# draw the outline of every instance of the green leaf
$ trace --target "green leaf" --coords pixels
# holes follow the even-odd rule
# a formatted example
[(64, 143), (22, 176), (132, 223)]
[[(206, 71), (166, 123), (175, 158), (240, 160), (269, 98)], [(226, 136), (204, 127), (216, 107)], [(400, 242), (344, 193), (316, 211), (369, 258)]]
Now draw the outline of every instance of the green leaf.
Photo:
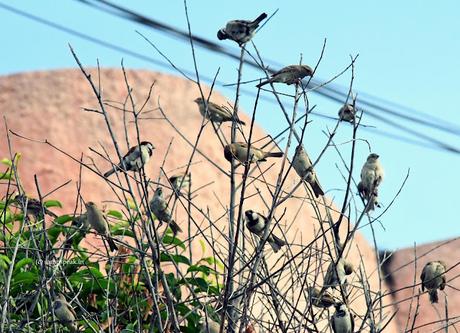
[(121, 212), (114, 210), (109, 210), (107, 213), (107, 215), (114, 217), (121, 220), (123, 219), (123, 216)]
[(62, 225), (68, 222), (73, 220), (73, 217), (67, 214), (57, 217), (54, 221), (54, 224)]
[(163, 262), (168, 262), (173, 261), (177, 263), (182, 263), (188, 265), (190, 265), (191, 264), (188, 258), (182, 255), (174, 255), (164, 252), (162, 252), (160, 256), (160, 261)]
[(20, 272), (17, 274), (13, 276), (12, 283), (12, 288), (16, 288), (20, 286), (27, 289), (32, 287), (32, 286), (38, 282), (38, 274), (32, 272), (26, 271), (28, 272)]
[(205, 275), (209, 275), (211, 272), (215, 272), (214, 269), (211, 268), (207, 266), (201, 265), (192, 265), (188, 268), (187, 272), (201, 272), (205, 274)]
[(8, 166), (9, 167), (11, 167), (13, 165), (11, 160), (6, 158), (2, 158), (4, 159), (0, 160), (1, 163)]
[(48, 200), (44, 202), (44, 206), (48, 208), (52, 207), (56, 207), (63, 208), (62, 204), (57, 200)]
[(195, 277), (191, 278), (186, 278), (180, 281), (182, 282), (186, 282), (189, 284), (197, 287), (197, 289), (196, 291), (208, 292), (210, 286), (206, 280), (202, 278), (198, 277)]
[(185, 244), (179, 239), (176, 237), (171, 236), (167, 234), (163, 237), (163, 244), (168, 245), (175, 245), (185, 250), (186, 248)]
[(34, 263), (34, 260), (31, 258), (25, 258), (20, 260), (16, 263), (16, 264), (13, 271), (13, 275), (16, 275), (21, 269), (22, 268), (27, 265), (30, 265)]
[(11, 260), (8, 256), (4, 255), (0, 255), (0, 268), (4, 268), (2, 269), (7, 270), (11, 264)]

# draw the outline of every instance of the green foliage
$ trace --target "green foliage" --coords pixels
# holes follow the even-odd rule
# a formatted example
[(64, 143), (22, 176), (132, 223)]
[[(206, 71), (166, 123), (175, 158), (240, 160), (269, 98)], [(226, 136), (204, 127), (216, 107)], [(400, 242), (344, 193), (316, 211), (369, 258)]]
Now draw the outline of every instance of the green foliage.
[[(161, 275), (165, 279), (172, 294), (176, 313), (182, 318), (181, 327), (182, 332), (198, 332), (205, 308), (209, 316), (215, 312), (207, 303), (207, 296), (219, 296), (222, 288), (217, 279), (223, 270), (223, 264), (213, 257), (204, 257), (195, 262), (190, 259), (188, 248), (191, 244), (173, 235), (170, 229), (159, 233), (161, 241), (159, 260), (162, 273), (155, 267), (151, 244), (146, 241), (140, 244), (140, 250), (124, 247), (122, 252), (105, 254), (102, 248), (102, 258), (84, 245), (84, 241), (93, 230), (89, 230), (85, 214), (76, 216), (64, 214), (55, 218), (24, 214), (21, 205), (11, 199), (13, 193), (6, 193), (3, 198), (11, 198), (0, 201), (0, 226), (5, 232), (0, 233), (0, 288), (5, 287), (11, 273), (10, 288), (11, 330), (15, 327), (14, 322), (28, 321), (26, 326), (29, 331), (44, 332), (53, 332), (52, 315), (53, 293), (62, 292), (69, 303), (75, 296), (79, 302), (71, 302), (82, 332), (102, 331), (116, 318), (117, 332), (136, 332), (150, 327), (155, 321), (151, 285), (157, 286), (154, 292), (165, 326), (169, 315)], [(110, 209), (105, 214), (109, 218), (111, 235), (133, 245), (139, 231), (132, 228), (133, 223), (150, 225), (152, 220), (138, 209), (133, 199), (127, 202), (135, 217), (128, 219), (121, 211)], [(19, 154), (14, 163), (6, 159), (0, 161), (8, 168), (0, 174), (0, 179), (15, 179), (13, 164), (19, 162)], [(47, 200), (43, 203), (46, 208), (63, 207), (59, 200)], [(67, 328), (58, 323), (58, 331), (67, 332)], [(203, 241), (197, 239), (204, 253), (206, 249)], [(193, 292), (198, 298), (189, 297)], [(43, 327), (44, 321), (49, 326)]]

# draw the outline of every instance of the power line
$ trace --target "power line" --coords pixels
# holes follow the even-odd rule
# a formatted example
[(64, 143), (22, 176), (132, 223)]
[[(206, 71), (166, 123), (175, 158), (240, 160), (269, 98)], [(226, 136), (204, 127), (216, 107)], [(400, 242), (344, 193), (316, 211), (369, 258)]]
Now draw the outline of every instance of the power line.
[[(56, 29), (108, 48), (154, 64), (160, 67), (170, 69), (170, 64), (155, 59), (105, 41), (66, 27), (18, 9), (4, 4), (0, 2), (0, 7), (6, 10), (29, 19), (51, 27)], [(368, 110), (366, 113), (392, 126), (416, 136), (420, 137), (432, 145), (452, 153), (460, 153), (460, 150), (455, 147), (451, 146), (431, 137), (415, 131), (393, 122), (389, 123), (388, 119), (374, 114)], [(426, 148), (435, 148), (432, 146), (427, 146), (426, 143), (401, 136), (382, 132), (376, 132), (375, 129), (363, 128), (363, 130), (372, 131), (377, 134), (386, 136), (391, 138), (397, 140)], [(315, 112), (312, 115), (328, 119), (335, 119), (335, 118)], [(339, 103), (344, 103), (339, 97), (330, 95), (328, 98)], [(248, 95), (255, 96), (255, 92), (243, 88), (242, 92)], [(213, 78), (202, 76), (203, 80), (209, 83), (213, 81)], [(194, 76), (193, 72), (183, 69), (179, 69), (188, 75)], [(261, 96), (262, 99), (274, 102), (273, 98), (269, 98), (265, 96)], [(224, 82), (216, 81), (217, 84), (224, 86)]]

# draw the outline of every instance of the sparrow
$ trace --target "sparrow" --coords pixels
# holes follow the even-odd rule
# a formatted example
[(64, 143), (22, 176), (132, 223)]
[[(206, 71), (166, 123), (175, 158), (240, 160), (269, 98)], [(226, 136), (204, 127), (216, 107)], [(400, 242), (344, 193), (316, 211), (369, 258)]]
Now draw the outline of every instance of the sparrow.
[(221, 106), (215, 103), (208, 101), (208, 107), (207, 111), (205, 103), (201, 97), (194, 99), (194, 102), (198, 105), (201, 115), (215, 123), (220, 124), (223, 122), (230, 122), (234, 120), (239, 124), (244, 125), (246, 124), (242, 121), (235, 118), (233, 112), (227, 107), (223, 105)]
[(110, 235), (109, 227), (107, 221), (102, 213), (95, 204), (94, 202), (87, 202), (85, 205), (87, 210), (86, 215), (89, 225), (100, 234), (105, 237), (109, 245), (111, 251), (117, 250), (118, 248), (115, 243), (113, 239)]
[(300, 82), (300, 80), (307, 76), (312, 76), (313, 72), (312, 68), (307, 65), (290, 65), (283, 68), (275, 73), (271, 74), (271, 78), (256, 85), (257, 89), (267, 84), (277, 82), (281, 83), (285, 83), (289, 85)]
[(336, 310), (331, 319), (330, 322), (334, 333), (354, 333), (354, 319), (351, 315), (346, 305), (342, 303), (339, 303), (335, 305)]
[(226, 25), (226, 27), (221, 29), (217, 32), (217, 36), (219, 40), (231, 39), (237, 43), (241, 46), (250, 41), (259, 25), (261, 21), (267, 17), (267, 13), (263, 13), (256, 18), (256, 19), (252, 21), (248, 20), (235, 20), (229, 21)]
[(438, 303), (438, 298), (437, 289), (444, 290), (446, 283), (445, 273), (447, 268), (446, 264), (442, 261), (431, 261), (426, 264), (423, 269), (420, 277), (422, 282), (422, 292), (426, 289), (428, 290), (429, 296), (431, 303)]
[(191, 175), (189, 172), (186, 176), (184, 173), (180, 173), (172, 176), (168, 178), (169, 181), (175, 193), (180, 193), (181, 189), (188, 189), (190, 184), (191, 184)]
[(248, 154), (248, 144), (241, 142), (237, 142), (235, 143), (226, 145), (224, 149), (224, 153), (225, 159), (231, 162), (232, 157), (236, 159), (243, 164), (249, 160), (250, 163), (255, 162), (261, 162), (266, 161), (266, 157), (274, 157), (278, 158), (283, 156), (283, 152), (267, 152), (257, 148), (251, 145), (249, 152), (249, 157), (247, 160)]
[(53, 306), (54, 313), (56, 317), (62, 325), (66, 326), (71, 332), (78, 332), (78, 327), (75, 321), (76, 317), (76, 313), (70, 304), (66, 301), (65, 297), (61, 294), (54, 299)]
[(379, 155), (372, 153), (367, 157), (367, 160), (363, 166), (361, 172), (361, 180), (358, 185), (358, 191), (362, 196), (365, 200), (373, 202), (367, 206), (369, 206), (368, 210), (371, 210), (375, 204), (375, 200), (372, 198), (378, 196), (378, 188), (383, 180), (384, 176), (384, 172), (379, 160)]
[(356, 115), (356, 111), (355, 110), (351, 104), (344, 104), (339, 110), (338, 115), (340, 120), (348, 122), (353, 123)]
[(54, 218), (57, 218), (58, 216), (43, 205), (41, 204), (39, 200), (32, 198), (27, 197), (25, 194), (19, 194), (15, 196), (14, 200), (15, 202), (23, 207), (23, 212), (26, 214), (30, 214), (34, 216), (36, 218), (42, 218), (43, 212), (47, 215), (48, 215)]
[(139, 171), (149, 160), (152, 155), (155, 148), (151, 142), (143, 141), (137, 146), (132, 147), (123, 157), (122, 160), (125, 164), (126, 170), (123, 168), (123, 163), (120, 162), (118, 165), (114, 166), (108, 171), (104, 173), (104, 177), (108, 177), (114, 173), (120, 170), (131, 171)]
[(292, 163), (294, 169), (301, 178), (305, 181), (310, 184), (316, 197), (324, 195), (324, 192), (319, 182), (315, 172), (312, 168), (312, 163), (307, 153), (301, 144), (299, 144), (296, 149), (296, 151)]
[(308, 287), (308, 292), (309, 296), (311, 299), (312, 305), (313, 305), (320, 308), (327, 308), (331, 306), (336, 304), (336, 302), (333, 297), (329, 292), (325, 291), (323, 293), (318, 289), (312, 286)]
[(150, 202), (150, 209), (155, 216), (160, 222), (164, 222), (168, 223), (175, 236), (178, 232), (182, 232), (182, 230), (176, 222), (172, 218), (171, 213), (167, 207), (167, 203), (163, 196), (163, 192), (162, 187), (158, 187), (155, 191), (152, 199)]
[[(251, 210), (246, 210), (245, 212), (246, 222), (246, 226), (248, 230), (256, 235), (261, 238), (263, 235), (267, 222), (267, 218), (258, 213)], [(276, 236), (272, 232), (267, 239), (267, 241), (270, 245), (275, 253), (279, 251), (281, 247), (285, 245), (285, 241)]]
[(335, 266), (333, 260), (328, 267), (324, 280), (323, 286), (322, 293), (329, 287), (335, 287), (340, 285), (344, 285), (346, 281), (346, 276), (351, 274), (354, 272), (354, 268), (352, 264), (346, 260), (342, 258), (340, 258)]

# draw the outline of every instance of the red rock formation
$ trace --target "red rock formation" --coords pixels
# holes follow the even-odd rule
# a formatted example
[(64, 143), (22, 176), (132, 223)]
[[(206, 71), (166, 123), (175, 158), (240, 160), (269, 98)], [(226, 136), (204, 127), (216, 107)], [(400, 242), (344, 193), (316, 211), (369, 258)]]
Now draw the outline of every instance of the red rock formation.
[[(110, 158), (117, 162), (115, 151), (103, 117), (95, 112), (84, 112), (82, 108), (98, 109), (97, 101), (88, 83), (79, 70), (64, 70), (60, 71), (27, 73), (0, 78), (0, 107), (10, 129), (28, 138), (41, 141), (46, 140), (78, 160), (82, 154), (85, 163), (94, 163), (102, 173), (111, 165), (89, 149), (89, 146), (104, 155), (102, 147), (108, 151)], [(156, 147), (153, 160), (146, 166), (146, 174), (154, 180), (158, 178), (160, 165), (168, 151), (163, 170), (169, 175), (176, 173), (188, 162), (193, 149), (167, 124), (157, 109), (158, 101), (169, 118), (191, 142), (195, 142), (202, 119), (193, 100), (200, 94), (194, 82), (168, 75), (143, 71), (127, 71), (137, 110), (142, 106), (150, 87), (154, 83), (152, 98), (145, 108), (139, 130), (141, 139), (153, 142)], [(61, 188), (50, 197), (60, 199), (64, 205), (62, 212), (73, 212), (76, 200), (76, 183), (79, 178), (79, 163), (45, 143), (30, 141), (10, 135), (13, 152), (19, 152), (23, 155), (19, 166), (22, 183), (29, 195), (37, 197), (33, 177), (37, 174), (42, 194), (46, 194), (70, 179), (70, 184)], [(203, 133), (198, 147), (201, 153), (195, 155), (191, 169), (194, 189), (210, 184), (196, 193), (195, 204), (204, 210), (209, 209), (214, 235), (227, 231), (228, 225), (226, 211), (229, 200), (229, 181), (221, 171), (210, 163), (208, 158), (227, 172), (230, 168), (214, 132), (208, 123)], [(320, 217), (313, 211), (308, 201), (303, 199), (305, 192), (301, 187), (295, 194), (299, 197), (287, 200), (277, 211), (276, 216), (280, 217), (286, 207), (280, 226), (290, 242), (297, 244), (306, 244), (311, 241), (319, 227), (317, 219), (326, 220), (324, 212), (320, 211)], [(105, 69), (101, 71), (101, 83), (104, 101), (118, 107), (126, 100), (126, 109), (132, 109), (121, 70)], [(115, 193), (101, 177), (83, 167), (81, 193), (85, 200), (99, 202), (108, 201), (108, 205), (118, 208), (111, 200), (116, 200)], [(368, 275), (372, 273), (369, 281), (372, 291), (377, 289), (375, 253), (361, 235), (357, 234), (349, 255), (350, 260), (359, 266), (359, 250)], [(270, 203), (269, 189), (259, 179), (252, 182), (246, 193), (247, 199), (245, 206), (266, 213), (267, 209), (262, 198)], [(123, 152), (127, 150), (124, 134), (123, 112), (112, 107), (107, 107), (112, 127)], [(279, 161), (270, 160), (261, 166), (263, 170), (276, 163), (266, 175), (271, 184), (275, 182), (276, 174), (280, 167)], [(362, 315), (366, 312), (364, 297), (360, 297), (350, 305), (356, 313)], [(5, 127), (0, 127), (0, 156), (9, 156), (5, 138)], [(203, 235), (209, 234), (209, 222), (195, 210), (193, 216), (196, 223), (207, 229)], [(133, 116), (127, 112), (130, 144), (136, 143), (136, 132), (132, 122)], [(286, 189), (292, 188), (298, 181), (297, 175), (291, 173), (287, 180)], [(296, 261), (297, 267), (306, 267), (309, 258), (306, 254)], [(265, 137), (265, 133), (256, 126), (253, 135), (256, 140)], [(226, 242), (220, 237), (220, 253), (226, 258)], [(270, 254), (267, 259), (272, 266), (280, 255)], [(178, 222), (186, 229), (186, 219), (178, 212)], [(213, 101), (225, 103), (224, 98), (214, 92)], [(201, 256), (200, 246), (194, 242), (195, 257)], [(285, 290), (288, 296), (298, 296), (301, 291)], [(228, 138), (229, 126), (225, 124), (221, 127)], [(249, 256), (252, 247), (246, 239), (246, 251)], [(396, 331), (395, 325), (391, 324), (386, 328), (388, 332)], [(97, 72), (92, 70), (93, 79), (98, 83)], [(393, 313), (392, 307), (387, 307), (385, 313)], [(192, 225), (192, 234), (196, 234), (197, 226)], [(308, 283), (318, 274), (312, 272)], [(301, 248), (296, 245), (291, 248), (296, 252)], [(301, 277), (297, 277), (296, 287), (300, 285)], [(358, 285), (358, 278), (356, 274), (353, 283)], [(248, 135), (249, 126), (245, 126), (245, 134)], [(243, 115), (242, 119), (249, 123), (248, 118)], [(284, 278), (292, 273), (284, 272)], [(163, 175), (160, 182), (166, 183)], [(319, 254), (310, 254), (315, 258)]]

